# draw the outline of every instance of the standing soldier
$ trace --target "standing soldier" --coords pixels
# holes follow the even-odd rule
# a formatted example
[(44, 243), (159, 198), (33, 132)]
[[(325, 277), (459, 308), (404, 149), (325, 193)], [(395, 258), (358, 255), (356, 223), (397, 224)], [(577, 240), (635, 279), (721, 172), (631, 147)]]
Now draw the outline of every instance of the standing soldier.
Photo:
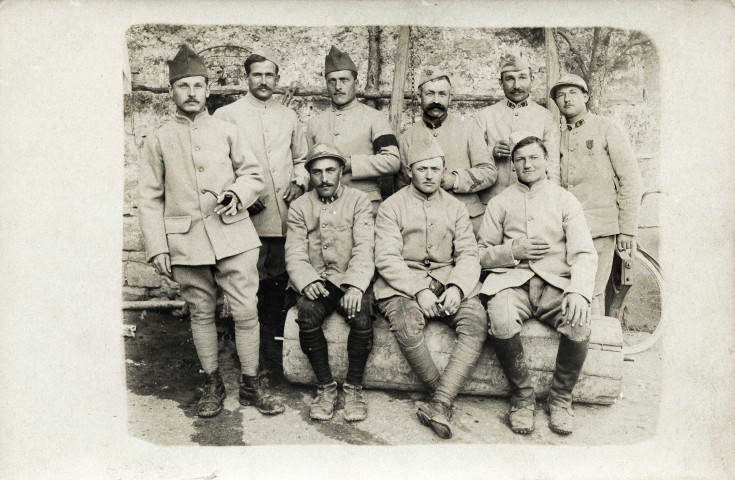
[[(407, 166), (406, 152), (415, 143), (426, 142), (426, 136), (434, 136), (444, 156), (446, 170), (440, 180), (440, 187), (460, 200), (466, 206), (476, 235), (481, 223), (484, 207), (479, 195), (494, 184), (497, 176), (496, 167), (482, 138), (481, 133), (471, 121), (467, 123), (447, 111), (451, 100), (451, 85), (448, 73), (435, 67), (427, 67), (422, 71), (418, 85), (423, 113), (422, 121), (409, 127), (401, 137), (402, 163)], [(410, 183), (408, 175), (409, 169), (402, 168), (397, 184), (401, 187)]]
[(291, 204), (288, 220), (288, 233), (286, 241), (286, 263), (291, 285), (299, 294), (297, 304), (300, 345), (309, 360), (317, 379), (317, 395), (310, 407), (310, 417), (315, 420), (330, 420), (337, 402), (337, 386), (330, 369), (327, 343), (321, 326), (325, 318), (336, 310), (343, 315), (350, 328), (347, 344), (348, 370), (343, 388), (345, 396), (344, 415), (346, 421), (361, 421), (367, 417), (367, 404), (362, 393), (362, 377), (372, 345), (372, 308), (373, 298), (371, 283), (374, 272), (374, 222), (371, 202), (364, 192), (341, 184), (342, 172), (347, 160), (333, 145), (317, 144), (309, 152), (306, 163), (314, 189)]
[(498, 359), (511, 387), (510, 427), (515, 433), (529, 434), (534, 428), (535, 395), (530, 373), (526, 365), (520, 334), (523, 321), (532, 318), (548, 323), (561, 334), (548, 400), (551, 430), (560, 434), (571, 434), (573, 429), (572, 393), (587, 355), (590, 332), (590, 304), (597, 258), (579, 201), (571, 194), (547, 179), (548, 157), (543, 140), (518, 131), (511, 139), (518, 141), (510, 153), (519, 180), (489, 202), (479, 236), (480, 263), (489, 273), (482, 286), (482, 298), (486, 300), (491, 336)]
[(324, 73), (328, 92), (331, 98), (331, 107), (307, 121), (307, 141), (310, 148), (319, 143), (334, 144), (344, 155), (346, 162), (342, 179), (342, 184), (364, 191), (372, 203), (374, 215), (382, 199), (378, 180), (382, 176), (394, 175), (398, 171), (400, 164), (397, 140), (386, 117), (375, 109), (358, 102), (356, 98), (357, 78), (357, 68), (349, 56), (332, 46), (325, 60)]
[(285, 317), (283, 310), (287, 279), (284, 251), (288, 205), (305, 191), (309, 179), (303, 165), (307, 149), (305, 135), (295, 112), (279, 103), (272, 95), (279, 82), (279, 59), (268, 49), (261, 49), (248, 57), (244, 64), (249, 92), (245, 97), (216, 111), (214, 116), (237, 126), (242, 139), (251, 147), (264, 171), (265, 190), (250, 208), (251, 218), (260, 239), (261, 245), (258, 263), (258, 271), (260, 282), (258, 292), (258, 307), (261, 330), (261, 347), (264, 359), (276, 365), (280, 364), (280, 355), (274, 337), (281, 334)]
[(550, 95), (565, 118), (567, 125), (563, 128), (561, 140), (561, 185), (576, 196), (582, 204), (599, 259), (595, 282), (592, 312), (597, 314), (605, 312), (604, 292), (611, 272), (614, 250), (622, 251), (634, 249), (638, 220), (638, 214), (643, 186), (636, 158), (626, 136), (620, 128), (605, 118), (588, 112), (586, 104), (589, 98), (587, 85), (583, 79), (574, 74), (565, 74), (551, 89)]
[(283, 413), (284, 405), (268, 394), (258, 379), (259, 328), (257, 310), (257, 265), (259, 241), (246, 207), (255, 202), (263, 188), (263, 171), (247, 145), (241, 143), (236, 127), (209, 116), (204, 103), (209, 94), (207, 67), (201, 58), (185, 44), (173, 60), (168, 62), (172, 98), (177, 108), (174, 118), (146, 139), (139, 179), (139, 215), (148, 257), (158, 273), (172, 278), (181, 285), (181, 294), (190, 309), (192, 335), (197, 353), (206, 377), (203, 394), (197, 404), (197, 415), (210, 418), (220, 413), (226, 392), (218, 367), (218, 344), (215, 323), (216, 290), (217, 284), (228, 297), (235, 323), (235, 340), (241, 367), (239, 402), (244, 405), (254, 404), (262, 414)]
[[(411, 143), (405, 151), (406, 167), (411, 183), (387, 199), (380, 207), (376, 221), (376, 265), (379, 275), (375, 285), (375, 294), (379, 307), (388, 320), (402, 353), (420, 380), (433, 391), (432, 401), (419, 407), (417, 414), (422, 424), (431, 428), (441, 438), (451, 438), (452, 403), (477, 362), (487, 334), (487, 318), (478, 296), (480, 271), (477, 245), (467, 210), (462, 202), (439, 187), (445, 172), (443, 152), (433, 136), (425, 135), (424, 140)], [(427, 319), (439, 319), (457, 331), (457, 338), (446, 367), (441, 375), (433, 361), (424, 339), (423, 330)]]
[(558, 123), (547, 109), (539, 105), (529, 96), (534, 78), (532, 68), (525, 54), (517, 48), (500, 57), (500, 83), (503, 89), (505, 99), (483, 109), (478, 113), (476, 120), (495, 161), (498, 171), (497, 180), (493, 186), (480, 194), (484, 205), (492, 198), (516, 181), (516, 174), (512, 170), (512, 163), (510, 159), (510, 134), (519, 131), (524, 131), (542, 139), (548, 152), (548, 177), (553, 183), (560, 184), (559, 159), (559, 146), (560, 136)]

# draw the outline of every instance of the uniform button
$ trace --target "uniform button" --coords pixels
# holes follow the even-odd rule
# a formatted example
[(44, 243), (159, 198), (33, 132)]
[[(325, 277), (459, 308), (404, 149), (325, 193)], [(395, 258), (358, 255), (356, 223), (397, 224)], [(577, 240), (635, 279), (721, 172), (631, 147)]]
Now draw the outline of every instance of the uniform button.
[(568, 188), (569, 190), (573, 189), (573, 185), (569, 185)]
[(337, 215), (335, 214), (338, 212), (334, 211), (332, 213), (333, 215)]
[(532, 221), (534, 220), (533, 216), (529, 216), (528, 219), (528, 221)]
[(203, 172), (204, 171), (204, 167), (199, 167), (199, 172)]
[(195, 150), (198, 151), (200, 150), (200, 147), (199, 146), (195, 146)]
[(323, 249), (327, 250), (326, 249), (330, 247), (328, 245), (324, 245), (323, 248)]
[(520, 113), (516, 110), (514, 114), (516, 116), (520, 115), (518, 114)]
[(436, 137), (437, 137), (438, 133), (437, 132), (433, 132), (433, 136)]
[(321, 223), (321, 227), (324, 228), (327, 226), (327, 225), (323, 223), (322, 225)]
[(207, 192), (203, 189), (201, 191), (202, 196), (203, 195)]
[(428, 247), (426, 248), (431, 249), (432, 247), (432, 245), (428, 245)]
[(334, 135), (337, 136), (339, 135), (339, 132), (335, 132)]
[(426, 208), (430, 208), (430, 203), (427, 203), (425, 204)]
[(433, 223), (429, 223), (428, 226), (433, 226)]
[(326, 207), (322, 207), (322, 209), (324, 212), (327, 208)]

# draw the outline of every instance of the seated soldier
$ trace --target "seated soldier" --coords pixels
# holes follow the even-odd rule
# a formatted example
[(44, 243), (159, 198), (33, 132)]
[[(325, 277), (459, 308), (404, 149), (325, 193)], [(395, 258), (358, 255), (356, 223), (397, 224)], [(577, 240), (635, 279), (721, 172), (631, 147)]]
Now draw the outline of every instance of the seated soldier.
[[(451, 405), (477, 361), (486, 337), (487, 318), (478, 297), (480, 268), (476, 243), (468, 212), (462, 202), (439, 187), (445, 170), (443, 153), (435, 138), (427, 131), (426, 135), (407, 146), (405, 167), (412, 183), (390, 197), (379, 207), (376, 223), (376, 267), (380, 275), (375, 284), (375, 293), (379, 307), (388, 320), (402, 353), (420, 380), (434, 392), (431, 403), (421, 405), (417, 413), (420, 421), (442, 438), (451, 438)], [(440, 319), (456, 330), (458, 336), (443, 374), (439, 374), (424, 340), (423, 330), (427, 319)]]
[(373, 297), (370, 284), (374, 273), (374, 231), (373, 208), (367, 195), (361, 191), (340, 184), (346, 159), (334, 145), (316, 144), (308, 153), (305, 165), (314, 189), (292, 202), (288, 216), (285, 250), (286, 265), (291, 287), (300, 293), (297, 304), (300, 345), (310, 362), (318, 382), (317, 395), (310, 408), (310, 417), (315, 420), (328, 420), (332, 418), (337, 400), (337, 386), (330, 369), (327, 343), (321, 326), (325, 318), (336, 310), (344, 316), (350, 327), (347, 345), (348, 359), (348, 372), (343, 387), (345, 394), (344, 418), (348, 421), (360, 421), (367, 417), (367, 405), (362, 394), (362, 377), (372, 345), (372, 309)]
[(561, 335), (553, 378), (548, 397), (551, 430), (560, 434), (569, 434), (573, 431), (572, 392), (586, 358), (590, 333), (590, 308), (597, 264), (597, 257), (580, 202), (570, 193), (546, 178), (548, 154), (542, 140), (517, 131), (510, 139), (517, 141), (511, 152), (512, 166), (519, 180), (489, 202), (478, 237), (481, 267), (490, 271), (482, 286), (481, 296), (486, 302), (490, 333), (497, 356), (511, 386), (510, 427), (516, 433), (529, 433), (534, 429), (535, 393), (526, 364), (520, 334), (523, 320), (535, 318), (554, 327)]

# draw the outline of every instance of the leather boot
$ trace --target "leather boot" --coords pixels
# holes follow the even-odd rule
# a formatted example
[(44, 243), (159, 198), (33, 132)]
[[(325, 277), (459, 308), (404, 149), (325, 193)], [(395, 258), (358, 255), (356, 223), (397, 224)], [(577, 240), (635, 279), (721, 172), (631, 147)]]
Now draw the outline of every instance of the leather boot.
[(310, 407), (310, 418), (313, 420), (328, 420), (332, 418), (337, 401), (338, 396), (337, 387), (337, 383), (334, 381), (328, 384), (317, 386), (317, 395), (314, 399)]
[(513, 432), (523, 434), (530, 434), (534, 429), (535, 395), (530, 373), (525, 362), (523, 347), (519, 333), (509, 339), (494, 339), (493, 344), (497, 357), (509, 382), (511, 389), (511, 404), (509, 416), (510, 427)]
[(362, 385), (354, 385), (345, 382), (343, 386), (345, 402), (344, 407), (344, 417), (346, 421), (361, 421), (366, 418), (368, 409), (367, 404), (364, 398)]
[(218, 369), (210, 374), (206, 374), (205, 383), (203, 387), (203, 392), (196, 406), (197, 416), (205, 418), (213, 417), (219, 414), (222, 409), (223, 401), (226, 395), (225, 385)]
[(452, 438), (452, 429), (450, 421), (452, 416), (451, 406), (439, 401), (431, 401), (433, 402), (421, 404), (417, 412), (417, 417), (422, 424), (432, 429), (440, 438), (447, 439)]
[(266, 415), (275, 415), (281, 413), (285, 410), (284, 406), (277, 398), (270, 395), (262, 382), (261, 377), (255, 376), (242, 375), (241, 378), (239, 393), (239, 403), (244, 406), (254, 405), (259, 412)]
[(548, 398), (548, 406), (550, 415), (549, 428), (557, 434), (567, 435), (572, 433), (574, 426), (574, 414), (572, 408), (572, 391), (578, 379), (587, 355), (589, 340), (585, 340), (581, 342), (575, 342), (562, 335), (560, 341), (557, 355), (555, 372), (553, 376)]

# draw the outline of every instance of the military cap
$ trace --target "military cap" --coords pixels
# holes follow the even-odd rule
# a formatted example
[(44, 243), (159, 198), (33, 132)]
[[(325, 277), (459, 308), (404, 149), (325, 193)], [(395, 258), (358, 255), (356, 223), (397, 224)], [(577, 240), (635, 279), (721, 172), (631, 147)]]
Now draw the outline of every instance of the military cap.
[(204, 62), (203, 58), (198, 55), (188, 45), (184, 44), (180, 48), (173, 60), (167, 62), (169, 69), (169, 81), (171, 85), (177, 80), (188, 77), (197, 76), (202, 76), (209, 79), (208, 70)]
[(407, 166), (410, 166), (418, 162), (425, 160), (439, 157), (444, 158), (445, 156), (443, 151), (437, 141), (435, 137), (426, 131), (426, 135), (422, 135), (417, 138), (415, 142), (406, 142), (405, 148), (404, 148)]
[(551, 89), (550, 94), (550, 98), (554, 99), (556, 91), (559, 87), (566, 86), (576, 86), (582, 89), (583, 92), (588, 93), (588, 88), (586, 82), (579, 76), (574, 74), (566, 73), (559, 79)]
[(519, 71), (527, 68), (531, 68), (531, 66), (526, 55), (519, 49), (513, 49), (501, 55), (500, 62), (500, 73), (511, 71)]
[(332, 45), (328, 54), (325, 58), (324, 76), (325, 76), (329, 73), (336, 71), (349, 70), (357, 73), (357, 68), (348, 54), (342, 52)]
[(311, 164), (318, 159), (328, 158), (332, 158), (338, 161), (343, 166), (345, 167), (346, 161), (343, 155), (337, 147), (331, 144), (324, 143), (320, 143), (313, 146), (309, 151), (306, 157), (305, 168), (308, 172), (309, 171)]
[(430, 81), (445, 77), (451, 86), (451, 81), (448, 72), (440, 68), (433, 66), (427, 66), (420, 72), (420, 76), (418, 81), (417, 88), (426, 83)]
[(262, 57), (270, 61), (280, 68), (281, 64), (280, 60), (272, 50), (267, 47), (261, 47), (253, 51), (251, 55), (257, 55)]

